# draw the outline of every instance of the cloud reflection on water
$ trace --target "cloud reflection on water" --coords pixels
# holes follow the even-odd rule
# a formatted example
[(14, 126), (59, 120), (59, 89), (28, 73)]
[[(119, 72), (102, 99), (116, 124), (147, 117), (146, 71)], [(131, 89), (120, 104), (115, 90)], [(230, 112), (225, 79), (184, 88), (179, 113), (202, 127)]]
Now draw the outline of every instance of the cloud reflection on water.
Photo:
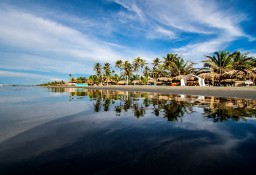
[[(207, 118), (204, 108), (215, 110), (219, 103), (230, 109), (231, 103), (237, 104), (235, 108), (242, 105), (243, 100), (237, 99), (226, 99), (207, 97), (198, 99), (191, 96), (185, 98), (175, 95), (167, 95), (147, 93), (98, 91), (85, 90), (84, 92), (72, 92), (60, 101), (55, 101), (56, 97), (46, 102), (49, 106), (53, 102), (64, 107), (55, 109), (54, 114), (62, 114), (61, 110), (68, 109), (74, 113), (50, 120), (18, 134), (0, 143), (0, 165), (7, 171), (10, 164), (25, 173), (38, 172), (38, 168), (44, 167), (41, 173), (46, 173), (52, 170), (57, 170), (65, 174), (70, 172), (94, 174), (100, 173), (105, 174), (127, 174), (137, 172), (144, 174), (170, 173), (179, 174), (190, 172), (194, 174), (207, 174), (234, 172), (246, 172), (255, 168), (251, 165), (255, 162), (256, 128), (255, 120), (233, 120), (233, 115), (225, 116), (225, 120), (216, 121), (211, 118)], [(255, 118), (255, 101), (246, 100), (246, 117), (239, 116), (244, 119), (250, 117)], [(117, 115), (116, 106), (121, 106), (121, 112)], [(166, 118), (164, 113), (169, 113), (174, 118)], [(159, 115), (155, 116), (155, 108), (159, 108)], [(143, 113), (135, 113), (140, 107)], [(222, 113), (217, 117), (222, 117)]]

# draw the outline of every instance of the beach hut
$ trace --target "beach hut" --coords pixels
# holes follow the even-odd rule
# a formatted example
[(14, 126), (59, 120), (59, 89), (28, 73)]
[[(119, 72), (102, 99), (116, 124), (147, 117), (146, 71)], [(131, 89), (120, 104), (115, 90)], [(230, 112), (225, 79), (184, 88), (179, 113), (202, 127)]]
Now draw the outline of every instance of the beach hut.
[(188, 80), (192, 78), (193, 77), (194, 77), (198, 78), (198, 82), (199, 86), (205, 86), (205, 83), (203, 78), (197, 76), (192, 74), (190, 74), (183, 76), (180, 80), (180, 85), (182, 86), (186, 86)]
[(171, 84), (173, 79), (170, 77), (161, 77), (157, 79), (159, 81), (157, 82), (162, 82), (163, 85), (166, 85)]
[(161, 77), (156, 80), (166, 82), (171, 82), (172, 80), (172, 78), (168, 77)]
[(112, 85), (116, 84), (116, 81), (111, 79), (107, 80), (106, 80), (102, 83), (105, 85)]
[(231, 86), (235, 85), (235, 80), (233, 79), (224, 79), (220, 81), (222, 84), (222, 85), (227, 86)]
[(117, 84), (120, 85), (125, 85), (126, 83), (126, 81), (122, 80), (120, 81), (118, 81)]
[(133, 80), (132, 83), (134, 85), (141, 85), (142, 83), (142, 81), (140, 80)]
[(147, 83), (149, 85), (155, 85), (155, 80), (153, 79), (149, 79)]
[(210, 80), (219, 79), (220, 78), (220, 74), (213, 72), (206, 72), (198, 74), (198, 76), (206, 80)]

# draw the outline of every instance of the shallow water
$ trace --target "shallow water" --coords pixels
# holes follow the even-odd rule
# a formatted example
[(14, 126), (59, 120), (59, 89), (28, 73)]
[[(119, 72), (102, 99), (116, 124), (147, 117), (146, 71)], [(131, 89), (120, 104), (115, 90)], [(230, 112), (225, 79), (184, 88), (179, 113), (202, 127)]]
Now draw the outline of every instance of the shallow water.
[(107, 91), (76, 89), (66, 89), (58, 88), (52, 89), (33, 87), (0, 87), (0, 174), (47, 174), (51, 173), (70, 174), (225, 174), (248, 174), (256, 170), (255, 164), (256, 160), (256, 100), (194, 96), (150, 93), (125, 92), (121, 91)]

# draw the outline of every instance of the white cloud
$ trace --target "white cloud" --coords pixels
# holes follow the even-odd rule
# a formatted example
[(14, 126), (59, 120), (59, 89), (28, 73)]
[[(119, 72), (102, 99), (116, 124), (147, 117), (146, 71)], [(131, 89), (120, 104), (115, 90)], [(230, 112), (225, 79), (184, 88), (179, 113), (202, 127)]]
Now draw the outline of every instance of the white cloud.
[[(62, 72), (68, 71), (71, 73), (86, 72), (86, 66), (80, 66), (88, 63), (92, 64), (97, 61), (104, 62), (114, 62), (116, 58), (120, 58), (125, 57), (119, 51), (115, 51), (116, 47), (114, 48), (108, 43), (96, 39), (90, 36), (90, 37), (76, 30), (63, 25), (59, 23), (30, 14), (18, 11), (9, 10), (7, 11), (0, 11), (0, 21), (1, 25), (0, 32), (0, 44), (12, 48), (12, 53), (17, 52), (21, 50), (29, 55), (30, 59), (23, 57), (22, 59), (28, 61), (23, 63), (16, 58), (17, 55), (12, 54), (11, 59), (17, 60), (21, 64), (17, 64), (11, 60), (3, 63), (3, 58), (0, 57), (1, 67), (9, 66), (13, 66), (12, 68), (18, 67), (28, 68), (33, 70), (33, 63), (38, 64), (35, 66), (46, 71), (54, 71), (63, 68)], [(58, 67), (59, 64), (65, 67)], [(64, 61), (65, 65), (62, 65)], [(13, 65), (9, 64), (13, 63)]]
[(26, 78), (41, 79), (54, 81), (58, 81), (62, 80), (56, 77), (50, 76), (49, 76), (34, 74), (30, 73), (26, 73), (18, 72), (8, 71), (0, 70), (0, 77), (17, 77)]
[(153, 53), (137, 49), (132, 49), (125, 46), (107, 41), (100, 40), (92, 36), (87, 35), (77, 30), (51, 20), (40, 17), (32, 14), (10, 9), (6, 10), (0, 9), (0, 21), (1, 25), (0, 32), (0, 45), (11, 48), (9, 51), (1, 52), (0, 64), (0, 68), (23, 70), (33, 70), (49, 72), (70, 73), (82, 73), (93, 74), (93, 66), (95, 62), (109, 62), (113, 64), (117, 59), (131, 60), (140, 54), (146, 57), (147, 59), (152, 58)]
[(177, 38), (176, 34), (172, 31), (161, 27), (160, 26), (156, 26), (154, 30), (155, 31), (152, 31), (148, 32), (147, 37), (147, 38), (152, 39), (162, 39), (166, 40), (175, 39)]
[[(44, 7), (47, 12), (43, 14), (43, 9), (39, 12), (33, 9), (21, 10), (17, 7), (2, 8), (0, 3), (0, 48), (9, 48), (6, 50), (2, 49), (0, 53), (0, 68), (4, 69), (19, 70), (37, 70), (42, 72), (73, 73), (71, 74), (82, 73), (93, 74), (93, 69), (92, 67), (95, 62), (110, 62), (114, 68), (113, 63), (118, 59), (133, 61), (131, 60), (139, 55), (150, 63), (153, 58), (165, 55), (168, 51), (166, 47), (166, 42), (173, 46), (175, 42), (179, 42), (179, 46), (170, 49), (171, 52), (181, 53), (186, 58), (191, 59), (196, 62), (200, 62), (205, 55), (218, 50), (225, 49), (230, 43), (238, 38), (244, 37), (250, 39), (254, 39), (240, 28), (240, 23), (246, 18), (246, 14), (236, 11), (231, 8), (225, 9), (216, 1), (208, 1), (194, 0), (196, 1), (185, 0), (181, 1), (177, 0), (164, 0), (160, 1), (154, 0), (129, 1), (119, 0), (112, 0), (123, 7), (120, 11), (115, 11), (107, 12), (108, 16), (101, 16), (91, 19), (87, 19), (86, 15), (81, 17), (66, 13), (58, 13), (52, 9), (48, 10)], [(155, 48), (151, 47), (151, 43), (153, 39), (164, 40), (165, 44), (161, 43)], [(191, 32), (195, 34), (195, 37), (186, 42), (182, 43), (184, 39), (183, 34), (191, 36)], [(138, 39), (138, 43), (131, 44), (130, 37), (134, 43)], [(115, 35), (116, 33), (121, 35), (122, 37)], [(97, 38), (99, 35), (104, 37)], [(204, 40), (200, 39), (202, 35)], [(163, 45), (164, 49), (159, 47)], [(142, 42), (142, 46), (138, 45)], [(123, 35), (125, 39), (122, 40)]]
[[(146, 33), (147, 37), (153, 39), (161, 39), (165, 38), (170, 39), (179, 39), (178, 36), (183, 33), (197, 33), (205, 36), (204, 40), (197, 38), (192, 39), (189, 43), (180, 47), (169, 49), (173, 52), (182, 53), (185, 58), (191, 59), (200, 62), (205, 55), (220, 50), (224, 49), (233, 41), (242, 37), (252, 40), (254, 38), (243, 32), (239, 25), (242, 21), (246, 19), (246, 14), (233, 9), (231, 5), (230, 8), (221, 7), (221, 2), (196, 0), (195, 1), (187, 0), (179, 1), (181, 0), (163, 0), (159, 1), (155, 0), (147, 0), (138, 1), (132, 0), (128, 2), (123, 0), (119, 0), (114, 2), (116, 2), (125, 8), (131, 11), (136, 12), (133, 8), (134, 5), (128, 5), (136, 3), (136, 5), (143, 13), (144, 23), (149, 23), (151, 26)], [(132, 20), (136, 20), (136, 18), (131, 18)], [(134, 14), (138, 16), (138, 12)], [(127, 14), (128, 17), (132, 14)], [(184, 38), (180, 38), (181, 41)], [(125, 18), (124, 14), (122, 17)]]
[(224, 37), (225, 36), (218, 38), (203, 42), (200, 43), (190, 44), (187, 45), (179, 48), (175, 48), (171, 49), (172, 52), (179, 53), (183, 55), (186, 58), (198, 63), (201, 63), (199, 62), (206, 57), (204, 56), (210, 54), (213, 52), (217, 51), (221, 48), (224, 49), (228, 44), (230, 42), (233, 40), (233, 37), (226, 36)]

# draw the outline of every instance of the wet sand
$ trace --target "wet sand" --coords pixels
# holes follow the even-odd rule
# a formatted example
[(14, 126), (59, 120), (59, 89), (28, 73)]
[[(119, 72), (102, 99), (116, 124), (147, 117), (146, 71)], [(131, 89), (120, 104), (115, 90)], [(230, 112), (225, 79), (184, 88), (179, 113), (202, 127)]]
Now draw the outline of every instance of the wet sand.
[(244, 98), (249, 99), (256, 99), (256, 86), (244, 87), (211, 87), (207, 86), (203, 87), (195, 86), (158, 86), (136, 85), (110, 85), (108, 86), (90, 86), (86, 87), (64, 86), (58, 86), (56, 87), (71, 88), (83, 88), (88, 89), (109, 90), (113, 90), (130, 91), (151, 92), (170, 94), (175, 94), (194, 95), (210, 96), (221, 97)]

